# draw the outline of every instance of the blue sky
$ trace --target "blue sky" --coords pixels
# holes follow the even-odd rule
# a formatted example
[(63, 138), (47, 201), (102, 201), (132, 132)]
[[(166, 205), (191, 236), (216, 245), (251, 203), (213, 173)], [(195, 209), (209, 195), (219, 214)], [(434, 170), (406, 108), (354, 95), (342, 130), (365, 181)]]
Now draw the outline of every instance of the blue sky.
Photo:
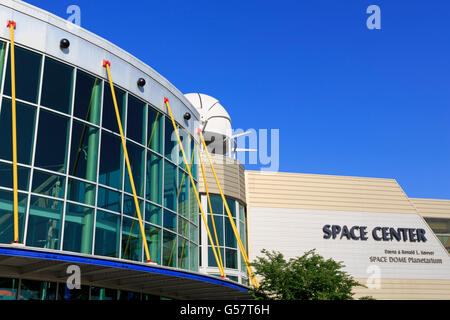
[[(201, 92), (217, 97), (229, 112), (235, 128), (280, 129), (280, 171), (389, 178), (395, 178), (410, 197), (450, 198), (450, 2), (445, 0), (425, 1), (302, 0), (203, 1), (156, 1), (28, 0), (28, 2), (67, 19), (66, 8), (74, 3), (81, 8), (82, 26), (128, 51), (158, 71), (184, 93)], [(381, 30), (368, 30), (366, 26), (366, 7), (376, 3), (381, 9)]]

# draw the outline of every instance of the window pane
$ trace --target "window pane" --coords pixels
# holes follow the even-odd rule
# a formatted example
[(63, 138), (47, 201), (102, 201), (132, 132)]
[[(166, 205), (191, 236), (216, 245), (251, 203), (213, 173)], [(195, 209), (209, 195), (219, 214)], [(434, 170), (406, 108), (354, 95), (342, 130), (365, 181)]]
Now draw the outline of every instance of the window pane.
[(133, 292), (121, 290), (118, 290), (118, 300), (129, 301), (140, 301), (140, 293)]
[[(31, 164), (33, 143), (36, 108), (32, 106), (27, 105), (17, 102), (16, 105), (17, 144), (17, 157), (19, 163)], [(12, 117), (11, 100), (7, 99), (4, 99), (1, 107), (0, 122), (0, 144), (3, 148), (0, 148), (0, 158), (7, 160), (12, 161)]]
[[(127, 141), (127, 148), (131, 169), (136, 190), (137, 194), (141, 197), (145, 196), (144, 195), (144, 188), (143, 184), (145, 156), (144, 149), (136, 144)], [(125, 191), (132, 194), (132, 190), (129, 176), (128, 169), (126, 169), (125, 176)]]
[(43, 171), (35, 170), (33, 175), (33, 179), (32, 192), (59, 198), (64, 198), (65, 180), (64, 176), (48, 173)]
[[(134, 197), (126, 195), (124, 195), (123, 213), (126, 215), (133, 217), (137, 219), (138, 218), (137, 213), (136, 206), (134, 201)], [(138, 200), (140, 208), (141, 217), (143, 218), (144, 213), (143, 204), (143, 200), (142, 200), (138, 198)]]
[(95, 205), (95, 195), (96, 191), (95, 189), (95, 185), (87, 183), (71, 178), (69, 178), (68, 187), (68, 194), (67, 198), (70, 200), (90, 205)]
[(179, 216), (178, 223), (178, 234), (184, 237), (188, 238), (189, 234), (189, 225), (188, 221), (180, 217)]
[(136, 220), (123, 217), (122, 238), (122, 259), (132, 260), (137, 261), (141, 261), (142, 253), (142, 238), (140, 230), (139, 222)]
[(189, 269), (189, 241), (183, 238), (179, 237), (178, 238), (178, 268), (185, 269)]
[(77, 70), (77, 74), (75, 94), (74, 109), (74, 116), (84, 120), (95, 124), (99, 124), (100, 115), (101, 97), (102, 85), (102, 81), (84, 72)]
[[(188, 162), (189, 164), (192, 163), (193, 159), (193, 154), (191, 150), (190, 135), (183, 129), (179, 127), (178, 128), (178, 129), (182, 143), (183, 148)], [(183, 155), (181, 149), (182, 148), (178, 148), (178, 156), (179, 166), (183, 169), (187, 171)]]
[(161, 204), (162, 190), (162, 159), (157, 155), (151, 152), (147, 152), (147, 166), (146, 171), (147, 169), (146, 178), (146, 199), (156, 203)]
[(131, 139), (139, 143), (144, 144), (145, 142), (145, 125), (146, 120), (145, 115), (145, 103), (129, 94), (128, 99), (127, 127), (127, 138)]
[[(222, 246), (224, 245), (224, 240), (223, 221), (224, 217), (220, 216), (214, 215), (214, 219), (215, 227), (217, 233), (217, 237), (219, 242), (219, 245)], [(214, 228), (212, 222), (211, 215), (208, 214), (208, 228), (209, 228), (213, 238), (214, 244), (216, 244), (216, 240), (214, 232)], [(211, 244), (208, 237), (208, 245), (212, 245)]]
[(165, 122), (165, 157), (166, 157), (176, 163), (177, 163), (179, 150), (178, 149), (178, 144), (176, 134), (174, 131), (173, 125), (171, 121), (168, 117), (165, 117), (166, 121)]
[[(9, 244), (14, 241), (14, 221), (13, 212), (14, 207), (13, 200), (13, 192), (0, 190), (0, 243), (4, 243)], [(28, 197), (26, 195), (19, 193), (18, 196), (18, 201), (19, 205), (18, 209), (19, 223), (19, 243), (23, 243), (24, 227), (25, 215)]]
[[(37, 103), (38, 97), (41, 64), (42, 56), (34, 52), (15, 46), (15, 76), (16, 98), (34, 103)], [(5, 79), (4, 94), (11, 96), (11, 65), (10, 67), (11, 54), (8, 58), (6, 75)]]
[(148, 138), (147, 147), (161, 154), (162, 152), (163, 125), (163, 120), (164, 118), (161, 113), (157, 112), (156, 110), (151, 107), (148, 107), (148, 134)]
[(70, 113), (70, 110), (72, 98), (72, 89), (74, 69), (70, 66), (50, 58), (46, 56), (44, 67), (43, 81), (42, 88), (41, 105), (66, 113)]
[(176, 227), (177, 229), (176, 222), (176, 215), (172, 213), (167, 210), (164, 210), (164, 215), (163, 222), (164, 228), (166, 228), (172, 231), (176, 232)]
[(99, 300), (103, 301), (112, 300), (116, 300), (117, 298), (117, 291), (118, 290), (105, 288), (91, 287), (91, 291), (90, 300)]
[(177, 196), (178, 202), (178, 212), (183, 216), (187, 218), (188, 218), (189, 214), (189, 194), (188, 189), (190, 177), (189, 176), (186, 172), (180, 169), (179, 170), (179, 174), (180, 186), (178, 190)]
[[(237, 241), (229, 219), (227, 215), (225, 218), (225, 246), (233, 248), (237, 248)], [(236, 221), (234, 221), (235, 223), (236, 225)]]
[(91, 254), (92, 248), (93, 227), (94, 215), (94, 211), (93, 209), (76, 205), (68, 204), (66, 208), (64, 232), (63, 250)]
[(94, 250), (94, 254), (96, 255), (114, 257), (118, 258), (119, 256), (120, 223), (120, 216), (98, 210), (96, 216), (95, 246)]
[(245, 221), (245, 210), (244, 206), (239, 203), (239, 218), (241, 221)]
[(102, 131), (101, 144), (100, 162), (99, 183), (118, 189), (122, 189), (122, 155), (123, 157), (122, 149), (121, 138), (111, 134), (104, 131)]
[(152, 261), (158, 263), (156, 264), (161, 264), (161, 229), (147, 224), (145, 226), (146, 237), (147, 239), (147, 244), (149, 249), (150, 255), (150, 257)]
[[(189, 195), (190, 201), (189, 199), (190, 213), (190, 220), (196, 224), (198, 224), (199, 219), (198, 212), (199, 214), (199, 209), (197, 197), (192, 184), (191, 182), (189, 185)], [(195, 183), (196, 188), (198, 188), (198, 183)]]
[[(211, 206), (214, 214), (217, 214), (222, 215), (224, 212), (223, 206), (223, 202), (221, 196), (217, 195), (210, 195)], [(208, 204), (208, 212), (210, 211), (209, 206)]]
[(190, 227), (190, 240), (194, 242), (198, 243), (199, 235), (198, 227), (193, 224), (191, 224)]
[(15, 300), (16, 298), (18, 283), (18, 279), (4, 278), (0, 278), (0, 289), (1, 287), (0, 294), (0, 300)]
[(164, 231), (163, 236), (163, 265), (167, 266), (176, 267), (176, 256), (175, 256), (177, 251), (176, 248), (176, 235), (167, 231)]
[[(212, 247), (209, 246), (208, 249), (208, 266), (211, 267), (218, 267), (214, 253)], [(222, 258), (222, 261), (224, 261), (224, 248), (220, 248), (220, 254)], [(216, 253), (218, 253), (217, 250), (217, 246), (216, 249)], [(217, 258), (219, 258), (218, 255)]]
[(237, 250), (227, 249), (226, 250), (225, 267), (228, 268), (237, 269)]
[(190, 246), (190, 253), (189, 257), (190, 263), (190, 270), (193, 271), (198, 271), (199, 263), (198, 254), (199, 250), (197, 245), (191, 243)]
[[(109, 83), (104, 82), (104, 92), (102, 124), (102, 127), (113, 131), (119, 133), (115, 109), (113, 101)], [(126, 99), (126, 95), (124, 91), (116, 87), (114, 87), (116, 97), (120, 116), (122, 127), (124, 129)]]
[(61, 226), (61, 220), (63, 208), (62, 202), (34, 196), (31, 199), (28, 223), (27, 241), (26, 245), (51, 249), (59, 249)]
[(40, 110), (39, 119), (36, 150), (35, 165), (42, 168), (59, 172), (64, 172), (66, 167), (68, 124), (68, 119), (54, 113), (43, 110)]
[[(234, 200), (227, 198), (226, 197), (226, 201), (228, 206), (230, 210), (230, 212), (233, 218), (236, 218), (236, 202)], [(224, 214), (228, 215), (226, 211), (225, 212)]]
[(147, 202), (146, 205), (145, 217), (145, 221), (152, 223), (152, 224), (161, 225), (161, 218), (162, 220), (161, 213), (162, 209), (159, 207), (154, 205)]
[[(9, 188), (13, 188), (13, 165), (11, 164), (0, 162), (0, 186)], [(18, 166), (17, 170), (18, 174), (18, 189), (21, 190), (28, 191), (28, 185), (30, 172), (29, 168)]]
[(81, 178), (95, 182), (96, 181), (99, 137), (99, 129), (77, 121), (73, 121), (72, 132), (70, 158), (69, 175)]
[(121, 211), (121, 193), (104, 188), (99, 187), (98, 190), (98, 194), (97, 207), (113, 211), (120, 213)]
[(191, 149), (193, 154), (191, 156), (191, 160), (192, 160), (190, 164), (191, 166), (191, 172), (195, 180), (196, 179), (197, 181), (198, 177), (198, 167), (197, 165), (199, 164), (198, 155), (198, 145), (192, 137), (191, 137), (190, 141), (191, 145)]
[(177, 202), (176, 198), (177, 196), (177, 170), (175, 166), (167, 161), (164, 161), (164, 206), (176, 212)]
[(19, 300), (56, 300), (56, 291), (57, 283), (41, 281), (22, 279), (21, 284), (20, 296)]

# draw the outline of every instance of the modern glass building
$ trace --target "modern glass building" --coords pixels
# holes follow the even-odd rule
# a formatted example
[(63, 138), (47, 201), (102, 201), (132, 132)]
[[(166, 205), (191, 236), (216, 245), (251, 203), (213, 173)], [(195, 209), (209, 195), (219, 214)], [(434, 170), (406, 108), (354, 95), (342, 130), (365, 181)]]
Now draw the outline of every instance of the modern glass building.
[[(18, 158), (19, 240), (23, 246), (9, 246), (13, 240), (12, 115), (11, 52), (10, 29), (5, 27), (0, 33), (0, 241), (0, 257), (9, 257), (14, 273), (0, 268), (0, 297), (31, 298), (41, 297), (68, 299), (73, 296), (95, 299), (101, 297), (122, 299), (129, 294), (130, 299), (163, 296), (173, 298), (231, 298), (248, 297), (246, 287), (232, 281), (199, 273), (199, 208), (163, 98), (169, 98), (186, 153), (197, 185), (197, 159), (192, 151), (200, 144), (194, 134), (199, 117), (198, 112), (178, 90), (154, 70), (110, 43), (72, 24), (27, 4), (14, 1), (3, 1), (0, 7), (0, 19), (5, 26), (8, 20), (15, 20), (15, 57)], [(101, 64), (104, 59), (110, 61), (113, 81), (151, 260), (157, 265), (145, 264), (146, 258), (134, 201), (106, 70)], [(81, 276), (90, 275), (78, 293), (67, 293), (60, 274), (68, 263), (75, 262), (83, 260)], [(223, 248), (228, 267), (238, 269), (236, 245), (228, 239), (225, 226)], [(107, 272), (111, 267), (123, 276), (98, 279), (94, 276)], [(30, 267), (35, 263), (48, 266), (43, 269)], [(217, 215), (223, 217), (223, 212), (218, 210)], [(129, 275), (134, 281), (125, 281)]]

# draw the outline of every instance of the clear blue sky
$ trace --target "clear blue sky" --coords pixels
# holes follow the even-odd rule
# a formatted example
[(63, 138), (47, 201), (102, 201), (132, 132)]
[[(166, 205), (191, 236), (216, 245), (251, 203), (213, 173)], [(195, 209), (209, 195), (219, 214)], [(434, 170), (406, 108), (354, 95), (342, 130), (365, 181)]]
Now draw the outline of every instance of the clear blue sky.
[[(103, 37), (144, 61), (164, 76), (184, 93), (201, 92), (217, 97), (228, 111), (236, 128), (280, 128), (280, 171), (389, 178), (395, 178), (410, 197), (450, 198), (450, 1), (400, 0), (391, 1), (333, 0), (256, 0), (196, 1), (28, 0), (28, 2), (67, 19), (66, 8), (73, 3), (81, 7), (83, 27)], [(366, 25), (366, 9), (371, 3), (381, 7), (381, 30), (367, 30)]]

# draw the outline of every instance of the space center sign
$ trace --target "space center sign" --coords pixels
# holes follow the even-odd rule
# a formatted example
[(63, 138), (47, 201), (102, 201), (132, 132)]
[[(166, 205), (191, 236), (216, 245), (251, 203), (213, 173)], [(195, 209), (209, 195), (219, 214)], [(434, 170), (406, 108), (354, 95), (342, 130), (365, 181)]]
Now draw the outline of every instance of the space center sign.
[(327, 259), (331, 258), (344, 264), (344, 270), (356, 278), (366, 278), (370, 277), (374, 269), (378, 270), (382, 278), (403, 279), (450, 279), (450, 258), (446, 250), (423, 219), (418, 214), (338, 211), (277, 208), (249, 207), (249, 238), (251, 260), (261, 255), (261, 249), (280, 251), (287, 259), (297, 257), (312, 249)]

